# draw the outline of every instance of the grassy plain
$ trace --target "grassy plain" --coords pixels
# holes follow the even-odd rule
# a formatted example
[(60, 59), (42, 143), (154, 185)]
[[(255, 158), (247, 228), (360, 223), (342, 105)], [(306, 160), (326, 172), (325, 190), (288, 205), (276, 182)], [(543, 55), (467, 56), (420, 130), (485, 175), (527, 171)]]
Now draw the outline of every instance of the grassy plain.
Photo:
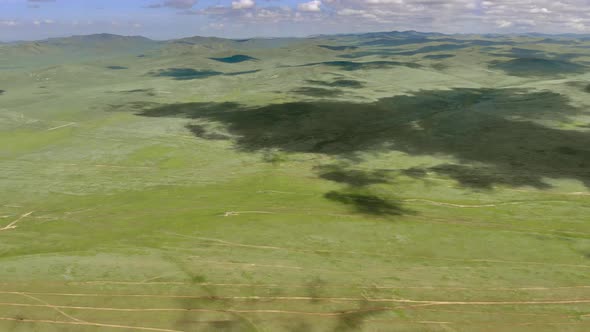
[(278, 40), (229, 40), (198, 38), (161, 42), (105, 35), (0, 46), (0, 150), (0, 331), (587, 331), (590, 327), (590, 115), (588, 41), (525, 37), (441, 36), (407, 32)]

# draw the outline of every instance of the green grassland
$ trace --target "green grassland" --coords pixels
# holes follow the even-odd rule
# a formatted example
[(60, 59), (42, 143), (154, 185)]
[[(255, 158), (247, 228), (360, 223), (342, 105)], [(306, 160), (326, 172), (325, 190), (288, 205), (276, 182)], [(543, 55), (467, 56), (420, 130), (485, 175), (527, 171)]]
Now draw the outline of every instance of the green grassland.
[(452, 36), (395, 32), (292, 39), (229, 40), (197, 37), (160, 43), (137, 37), (97, 35), (0, 46), (0, 331), (586, 331), (590, 330), (590, 77), (590, 41), (580, 38)]

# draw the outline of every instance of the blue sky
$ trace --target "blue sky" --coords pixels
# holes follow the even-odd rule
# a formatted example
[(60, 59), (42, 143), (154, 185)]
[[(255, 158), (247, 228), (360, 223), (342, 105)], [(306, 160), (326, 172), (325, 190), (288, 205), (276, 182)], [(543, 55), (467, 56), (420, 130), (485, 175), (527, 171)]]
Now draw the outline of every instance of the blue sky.
[(449, 33), (488, 33), (536, 32), (553, 33), (590, 33), (590, 0), (367, 0), (0, 0), (0, 40), (41, 39), (51, 37), (105, 32), (128, 35), (142, 35), (157, 39), (164, 39), (198, 35), (241, 38), (256, 36), (299, 36), (335, 33), (396, 30), (435, 31)]

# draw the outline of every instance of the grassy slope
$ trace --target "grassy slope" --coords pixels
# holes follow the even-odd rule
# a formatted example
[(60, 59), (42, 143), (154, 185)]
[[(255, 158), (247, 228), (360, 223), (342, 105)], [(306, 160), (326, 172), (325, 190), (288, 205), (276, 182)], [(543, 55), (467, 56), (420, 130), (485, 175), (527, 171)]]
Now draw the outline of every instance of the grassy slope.
[[(567, 96), (569, 105), (587, 106), (587, 93), (574, 85), (587, 79), (587, 75), (570, 73), (562, 77), (524, 77), (487, 67), (486, 62), (505, 58), (480, 51), (481, 46), (442, 52), (456, 55), (442, 60), (422, 59), (422, 55), (370, 56), (352, 60), (337, 57), (357, 50), (333, 51), (313, 46), (329, 41), (301, 41), (281, 48), (254, 48), (237, 51), (260, 60), (228, 65), (207, 58), (231, 56), (227, 46), (215, 44), (213, 48), (174, 45), (147, 58), (133, 56), (39, 69), (6, 71), (0, 80), (1, 97), (0, 118), (0, 228), (17, 220), (16, 228), (0, 231), (0, 307), (0, 329), (9, 331), (122, 330), (114, 325), (156, 328), (175, 331), (216, 330), (256, 331), (363, 330), (444, 331), (586, 331), (590, 324), (590, 287), (587, 283), (590, 248), (588, 221), (590, 207), (584, 173), (528, 163), (519, 172), (542, 170), (541, 181), (552, 186), (535, 187), (535, 182), (502, 181), (517, 169), (446, 146), (440, 151), (420, 150), (420, 154), (402, 146), (374, 151), (357, 148), (354, 155), (268, 144), (246, 150), (237, 136), (231, 141), (196, 137), (184, 126), (195, 123), (210, 128), (208, 120), (134, 115), (139, 111), (173, 103), (232, 102), (257, 107), (299, 101), (316, 102), (318, 97), (298, 93), (302, 87), (321, 87), (316, 83), (345, 79), (363, 82), (364, 88), (346, 91), (334, 98), (344, 103), (362, 103), (420, 90), (433, 90), (526, 87), (533, 91), (549, 90)], [(516, 106), (496, 107), (503, 119), (516, 116), (526, 123), (537, 121), (546, 127), (587, 136), (588, 115), (582, 112), (557, 116), (568, 108), (549, 107), (549, 117), (518, 114), (519, 106), (542, 109), (544, 104), (516, 100)], [(341, 60), (417, 62), (424, 67), (348, 70), (332, 66), (286, 67), (304, 64)], [(148, 73), (167, 68), (192, 68), (226, 73), (262, 69), (257, 73), (181, 81)], [(435, 167), (452, 163), (491, 168), (491, 187), (477, 187), (483, 175), (477, 172), (466, 180)], [(403, 120), (439, 135), (448, 122), (439, 116), (424, 122), (402, 112)], [(245, 133), (230, 116), (215, 129), (235, 135)], [(486, 114), (488, 103), (459, 101), (460, 106)], [(424, 141), (403, 141), (404, 135), (395, 138), (418, 149)], [(545, 44), (544, 51), (557, 53), (564, 48)], [(564, 160), (584, 161), (584, 156), (566, 155)], [(311, 125), (321, 138), (326, 127)], [(402, 52), (425, 46), (403, 45)], [(123, 66), (127, 70), (108, 70), (105, 66)], [(453, 128), (448, 135), (469, 135)]]

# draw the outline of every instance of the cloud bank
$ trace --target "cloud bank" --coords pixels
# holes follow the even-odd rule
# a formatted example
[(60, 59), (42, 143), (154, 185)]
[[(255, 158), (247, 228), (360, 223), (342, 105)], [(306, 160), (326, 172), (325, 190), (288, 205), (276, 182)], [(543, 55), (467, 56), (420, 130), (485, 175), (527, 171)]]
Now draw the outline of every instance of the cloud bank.
[[(106, 0), (87, 0), (83, 1), (63, 0), (2, 0), (4, 8), (0, 13), (0, 39), (21, 34), (34, 35), (33, 28), (45, 25), (45, 34), (65, 34), (69, 26), (72, 34), (83, 33), (71, 28), (73, 21), (78, 29), (86, 25), (82, 22), (92, 22), (93, 28), (87, 31), (113, 31), (112, 23), (116, 21), (119, 27), (133, 27), (137, 33), (159, 38), (170, 38), (190, 35), (209, 34), (227, 37), (266, 36), (298, 36), (316, 34), (400, 30), (433, 31), (447, 33), (510, 33), (531, 32), (556, 33), (590, 33), (590, 0), (375, 0), (128, 0), (124, 1)], [(42, 23), (50, 20), (53, 24)]]

